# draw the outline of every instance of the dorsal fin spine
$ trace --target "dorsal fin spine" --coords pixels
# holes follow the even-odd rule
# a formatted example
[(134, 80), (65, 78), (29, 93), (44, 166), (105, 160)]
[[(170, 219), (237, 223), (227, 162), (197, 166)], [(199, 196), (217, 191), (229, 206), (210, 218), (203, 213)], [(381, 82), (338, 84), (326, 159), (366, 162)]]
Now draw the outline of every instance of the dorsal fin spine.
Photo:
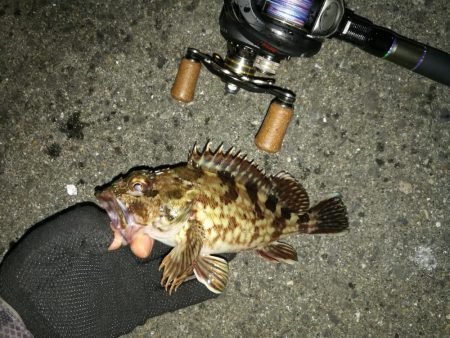
[(222, 143), (215, 151), (211, 151), (211, 142), (208, 142), (201, 152), (195, 144), (188, 161), (188, 164), (194, 167), (200, 167), (208, 171), (213, 172), (223, 171), (229, 173), (237, 181), (245, 185), (250, 182), (260, 189), (262, 189), (267, 192), (273, 188), (271, 179), (265, 175), (259, 167), (254, 164), (252, 160), (247, 160), (247, 155), (243, 154), (239, 151), (235, 153), (233, 147), (224, 152)]
[(208, 141), (206, 145), (205, 151), (208, 152), (212, 151), (211, 150), (210, 147), (211, 149), (212, 142), (210, 141)]

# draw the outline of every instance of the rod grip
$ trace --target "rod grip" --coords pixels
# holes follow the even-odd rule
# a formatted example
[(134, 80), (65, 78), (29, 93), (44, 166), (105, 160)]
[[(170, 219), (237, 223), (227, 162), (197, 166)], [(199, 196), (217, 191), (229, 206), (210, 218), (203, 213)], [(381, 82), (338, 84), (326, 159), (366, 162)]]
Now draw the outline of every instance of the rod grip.
[(277, 101), (272, 101), (269, 107), (267, 114), (255, 138), (255, 144), (259, 149), (270, 153), (277, 153), (281, 148), (284, 137), (293, 114), (293, 107), (291, 106), (285, 105)]
[(171, 96), (176, 100), (186, 103), (192, 102), (194, 97), (196, 87), (201, 68), (201, 63), (198, 61), (184, 57), (181, 61), (179, 66), (177, 75), (171, 90)]

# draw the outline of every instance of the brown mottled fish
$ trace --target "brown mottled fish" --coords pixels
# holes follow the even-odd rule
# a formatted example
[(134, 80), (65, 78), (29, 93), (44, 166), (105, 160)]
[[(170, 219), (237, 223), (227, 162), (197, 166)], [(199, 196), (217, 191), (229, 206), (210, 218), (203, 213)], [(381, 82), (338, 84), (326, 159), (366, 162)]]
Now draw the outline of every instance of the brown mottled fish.
[(177, 289), (186, 278), (194, 274), (211, 292), (219, 293), (223, 291), (228, 281), (228, 262), (214, 254), (239, 252), (253, 249), (264, 258), (274, 262), (292, 263), (297, 260), (297, 254), (292, 246), (278, 240), (295, 233), (318, 234), (339, 232), (349, 227), (346, 209), (339, 195), (335, 195), (310, 208), (308, 195), (302, 185), (289, 174), (284, 172), (269, 177), (243, 156), (230, 150), (224, 152), (222, 147), (212, 152), (209, 142), (201, 153), (195, 146), (186, 165), (156, 171), (136, 170), (116, 180), (112, 184), (96, 193), (100, 205), (108, 212), (115, 237), (109, 249), (116, 249), (129, 243), (133, 252), (140, 257), (149, 256), (155, 239), (174, 248), (161, 262), (160, 268), (164, 270), (161, 283), (170, 293)]

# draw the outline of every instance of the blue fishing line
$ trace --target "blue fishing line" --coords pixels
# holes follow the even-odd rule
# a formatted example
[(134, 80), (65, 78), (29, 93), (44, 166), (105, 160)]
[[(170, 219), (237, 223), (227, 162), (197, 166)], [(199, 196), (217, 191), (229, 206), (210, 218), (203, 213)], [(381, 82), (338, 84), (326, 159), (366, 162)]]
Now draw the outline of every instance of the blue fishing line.
[(263, 8), (263, 12), (267, 15), (272, 18), (293, 26), (298, 27), (303, 27), (308, 17), (309, 11), (312, 4), (314, 0), (266, 0)]

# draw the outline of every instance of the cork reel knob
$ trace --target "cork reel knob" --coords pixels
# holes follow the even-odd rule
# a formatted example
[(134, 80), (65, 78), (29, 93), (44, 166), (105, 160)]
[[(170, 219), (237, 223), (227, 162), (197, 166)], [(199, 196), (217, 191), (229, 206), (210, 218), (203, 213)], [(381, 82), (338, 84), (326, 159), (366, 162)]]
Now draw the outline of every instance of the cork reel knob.
[(293, 114), (293, 109), (292, 105), (284, 104), (277, 100), (274, 100), (270, 105), (267, 114), (255, 138), (255, 144), (259, 149), (270, 153), (277, 153), (281, 148), (284, 137)]
[(191, 59), (185, 57), (181, 61), (179, 66), (177, 75), (171, 90), (171, 96), (176, 100), (186, 103), (192, 102), (194, 97), (196, 87), (201, 68), (201, 64), (199, 61)]

